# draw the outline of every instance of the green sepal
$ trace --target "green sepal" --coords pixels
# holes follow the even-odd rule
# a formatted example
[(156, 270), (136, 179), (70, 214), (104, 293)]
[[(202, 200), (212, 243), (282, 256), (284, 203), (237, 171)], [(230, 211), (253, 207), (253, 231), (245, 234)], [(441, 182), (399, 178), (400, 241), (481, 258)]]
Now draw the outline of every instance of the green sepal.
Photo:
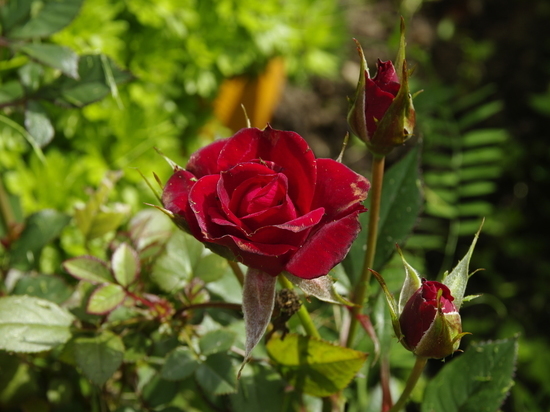
[(406, 261), (401, 249), (397, 246), (397, 250), (401, 258), (405, 268), (405, 279), (401, 289), (397, 311), (400, 314), (403, 310), (404, 307), (413, 294), (421, 287), (421, 279), (417, 271)]
[(393, 295), (389, 290), (382, 276), (377, 272), (371, 269), (369, 269), (379, 283), (384, 293), (389, 307), (392, 324), (395, 333), (397, 338), (401, 341), (403, 336), (400, 325), (399, 320), (399, 315), (398, 306)]
[(442, 282), (444, 284), (449, 288), (454, 299), (453, 302), (458, 312), (464, 300), (464, 296), (468, 280), (471, 275), (469, 272), (469, 263), (482, 228), (484, 222), (482, 222), (480, 227), (476, 234), (468, 251), (464, 257), (449, 274), (445, 273)]
[(360, 58), (360, 68), (358, 81), (355, 94), (353, 100), (350, 100), (350, 106), (348, 110), (347, 120), (354, 134), (355, 134), (363, 141), (367, 142), (369, 138), (366, 122), (365, 101), (365, 94), (366, 78), (370, 78), (368, 66), (360, 43), (354, 38)]

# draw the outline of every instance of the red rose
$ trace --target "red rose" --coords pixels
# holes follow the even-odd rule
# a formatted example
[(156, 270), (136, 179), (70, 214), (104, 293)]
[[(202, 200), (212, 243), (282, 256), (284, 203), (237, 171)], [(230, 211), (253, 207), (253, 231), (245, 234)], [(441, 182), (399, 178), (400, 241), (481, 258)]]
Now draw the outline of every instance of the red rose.
[(453, 302), (454, 299), (449, 288), (440, 282), (422, 280), (422, 285), (410, 298), (404, 307), (399, 319), (400, 326), (403, 337), (402, 344), (418, 356), (433, 358), (442, 358), (449, 355), (458, 349), (460, 339), (463, 335), (460, 315)]
[(310, 279), (325, 275), (344, 258), (360, 229), (358, 214), (367, 210), (360, 204), (366, 198), (370, 185), (368, 181), (342, 164), (330, 159), (317, 159), (303, 138), (294, 132), (280, 131), (268, 127), (264, 130), (253, 128), (243, 129), (230, 138), (216, 141), (192, 155), (185, 170), (177, 167), (164, 188), (162, 199), (165, 208), (173, 213), (176, 223), (218, 254), (233, 258), (252, 268), (261, 270), (273, 276), (285, 271), (304, 279)]

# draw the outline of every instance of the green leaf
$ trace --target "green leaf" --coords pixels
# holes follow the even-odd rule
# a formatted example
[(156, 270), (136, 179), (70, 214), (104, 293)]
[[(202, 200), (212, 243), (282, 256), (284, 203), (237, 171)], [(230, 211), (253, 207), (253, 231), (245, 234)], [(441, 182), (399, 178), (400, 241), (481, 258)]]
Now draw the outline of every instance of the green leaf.
[(34, 0), (19, 0), (17, 1), (11, 1), (4, 3), (0, 9), (1, 26), (6, 33), (10, 31), (14, 26), (22, 24), (28, 20), (31, 10), (31, 5)]
[(87, 306), (87, 312), (93, 314), (104, 314), (111, 311), (120, 305), (124, 300), (126, 296), (126, 293), (120, 285), (112, 284), (106, 284), (97, 288), (90, 297)]
[[(131, 80), (133, 75), (118, 68), (111, 59), (97, 55), (85, 55), (80, 57), (78, 67), (79, 80), (66, 77), (61, 77), (48, 86), (40, 90), (39, 97), (46, 99), (63, 106), (80, 108), (106, 97), (111, 91), (112, 87), (111, 83), (118, 84)], [(105, 73), (105, 67), (110, 70), (109, 74)]]
[(179, 386), (180, 384), (177, 382), (164, 380), (157, 375), (155, 375), (145, 384), (142, 393), (143, 399), (148, 406), (148, 407), (153, 408), (169, 403), (177, 395)]
[(122, 363), (125, 348), (120, 337), (109, 331), (103, 331), (100, 335), (89, 338), (82, 337), (74, 340), (74, 353), (76, 364), (82, 370), (83, 374), (95, 384), (101, 386), (109, 379)]
[(39, 397), (41, 392), (40, 373), (32, 363), (21, 357), (15, 354), (2, 351), (0, 353), (0, 363), (2, 370), (0, 377), (0, 405), (22, 405), (30, 398)]
[(46, 112), (43, 107), (39, 102), (31, 100), (27, 103), (25, 111), (25, 127), (34, 140), (34, 142), (38, 147), (42, 148), (52, 141), (54, 134), (54, 129), (50, 120)]
[(196, 380), (206, 393), (212, 396), (235, 393), (237, 389), (237, 385), (236, 374), (230, 357), (224, 353), (218, 353), (209, 356), (204, 362), (200, 364), (195, 373)]
[(70, 326), (74, 318), (69, 312), (52, 302), (34, 297), (25, 296), (0, 297), (0, 349), (17, 352), (39, 352), (49, 350), (60, 344), (65, 343), (71, 337)]
[(269, 355), (276, 367), (285, 379), (298, 390), (314, 396), (328, 396), (344, 389), (350, 382), (362, 366), (367, 357), (366, 353), (343, 347), (312, 337), (287, 334), (284, 339), (273, 338), (267, 343), (266, 347)]
[(15, 242), (11, 251), (11, 266), (23, 270), (31, 269), (38, 261), (39, 256), (42, 250), (49, 242), (58, 237), (64, 227), (71, 221), (69, 216), (54, 210), (44, 209), (32, 215), (27, 219), (25, 227), (19, 239)]
[(93, 223), (88, 234), (88, 239), (93, 239), (101, 237), (115, 230), (124, 222), (130, 211), (130, 206), (122, 203), (116, 203), (110, 206), (102, 206), (95, 216), (94, 215)]
[(116, 204), (111, 207), (106, 206), (107, 199), (115, 184), (122, 176), (122, 172), (108, 172), (101, 182), (98, 188), (90, 197), (87, 203), (76, 206), (74, 214), (77, 225), (88, 241), (102, 236), (116, 229), (122, 222), (129, 212), (129, 206), (120, 204)]
[(374, 269), (380, 271), (396, 250), (395, 244), (402, 245), (410, 234), (416, 222), (423, 203), (419, 174), (419, 154), (420, 146), (417, 145), (399, 162), (385, 173), (382, 191), (381, 204), (381, 209), (378, 232), (378, 240), (375, 258)]
[(19, 81), (12, 80), (14, 81), (8, 81), (0, 86), (0, 104), (4, 104), (17, 101), (23, 97), (24, 93), (23, 87)]
[(58, 304), (60, 304), (67, 300), (72, 295), (72, 290), (63, 279), (54, 275), (38, 274), (40, 275), (29, 276), (25, 276), (19, 279), (15, 285), (12, 294), (17, 295), (25, 295), (32, 296), (48, 300)]
[(279, 412), (287, 410), (295, 410), (288, 407), (287, 401), (289, 397), (299, 397), (299, 393), (292, 391), (289, 392), (285, 391), (285, 384), (276, 371), (269, 367), (259, 363), (249, 364), (239, 382), (237, 393), (230, 395), (232, 410), (242, 412)]
[(171, 381), (175, 381), (184, 379), (193, 374), (199, 365), (199, 363), (188, 347), (180, 346), (169, 353), (161, 370), (160, 375), (161, 378)]
[(104, 282), (114, 283), (114, 279), (108, 267), (107, 263), (93, 256), (82, 256), (73, 258), (66, 261), (62, 264), (63, 268), (71, 275), (81, 280), (85, 280), (92, 283), (106, 283)]
[(498, 341), (481, 343), (473, 345), (462, 355), (445, 366), (437, 376), (429, 382), (426, 388), (421, 412), (445, 411), (450, 412), (496, 412), (500, 408), (512, 385), (518, 346), (516, 338)]
[(234, 343), (236, 339), (236, 333), (230, 330), (226, 329), (217, 329), (207, 333), (200, 338), (199, 342), (199, 346), (201, 351), (201, 355), (207, 356), (215, 353), (222, 352), (227, 352), (231, 347)]
[(171, 236), (166, 245), (165, 251), (156, 261), (151, 274), (151, 278), (164, 292), (172, 292), (183, 288), (190, 279), (192, 275), (194, 267), (200, 259), (204, 246), (193, 237), (177, 229)]
[(202, 257), (199, 261), (196, 267), (193, 272), (195, 276), (200, 278), (206, 283), (213, 282), (218, 280), (226, 274), (229, 270), (229, 266), (227, 260), (218, 255), (206, 250)]
[[(65, 27), (75, 18), (79, 11), (83, 0), (45, 0), (38, 12), (18, 26), (8, 32), (8, 38), (27, 39), (38, 37), (47, 37)], [(20, 16), (30, 12), (29, 1), (23, 1), (21, 7), (13, 7), (9, 14)], [(8, 3), (19, 3), (21, 0), (11, 1)]]
[(75, 79), (78, 79), (78, 56), (74, 51), (67, 47), (53, 44), (27, 44), (22, 47), (19, 50), (35, 60), (39, 62), (59, 70), (65, 75)]
[(136, 251), (126, 243), (122, 243), (114, 252), (111, 259), (111, 266), (116, 280), (121, 286), (126, 287), (132, 284), (136, 280), (140, 270), (140, 262), (139, 257)]

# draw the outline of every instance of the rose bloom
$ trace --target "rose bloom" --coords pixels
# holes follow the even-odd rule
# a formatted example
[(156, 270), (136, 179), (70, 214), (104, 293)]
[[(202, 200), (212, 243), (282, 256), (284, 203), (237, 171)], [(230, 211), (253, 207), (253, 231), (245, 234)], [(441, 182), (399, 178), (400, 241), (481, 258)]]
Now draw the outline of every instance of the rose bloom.
[(361, 203), (367, 196), (370, 185), (368, 181), (342, 164), (331, 159), (317, 159), (303, 138), (294, 132), (274, 130), (269, 126), (263, 130), (252, 128), (242, 129), (230, 138), (215, 141), (192, 155), (185, 169), (177, 167), (165, 186), (162, 197), (164, 208), (173, 213), (175, 223), (217, 253), (274, 276), (284, 271), (301, 278), (310, 279), (325, 275), (344, 258), (360, 229), (358, 215), (366, 210)]

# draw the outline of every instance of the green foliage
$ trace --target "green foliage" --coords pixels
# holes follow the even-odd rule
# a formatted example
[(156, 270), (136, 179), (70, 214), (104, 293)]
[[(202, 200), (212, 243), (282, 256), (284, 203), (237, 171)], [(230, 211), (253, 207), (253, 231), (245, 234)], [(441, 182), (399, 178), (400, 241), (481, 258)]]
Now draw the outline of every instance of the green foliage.
[[(243, 269), (206, 249), (191, 236), (176, 229), (168, 217), (152, 207), (144, 209), (143, 202), (159, 201), (141, 179), (156, 170), (161, 186), (168, 172), (153, 146), (175, 158), (182, 165), (191, 152), (212, 140), (219, 127), (211, 124), (211, 106), (221, 83), (230, 76), (259, 74), (271, 58), (283, 56), (289, 77), (302, 82), (311, 74), (329, 76), (337, 72), (344, 28), (339, 5), (335, 0), (264, 1), (132, 0), (11, 0), (0, 6), (0, 241), (0, 410), (117, 410), (122, 411), (156, 410), (165, 412), (230, 410), (249, 411), (315, 410), (321, 407), (321, 397), (344, 392), (354, 405), (366, 406), (367, 379), (361, 376), (367, 350), (388, 357), (393, 344), (386, 308), (377, 302), (363, 321), (375, 343), (363, 337), (356, 350), (336, 344), (348, 318), (340, 304), (348, 305), (363, 258), (365, 228), (345, 263), (318, 282), (291, 279), (308, 297), (306, 305), (322, 338), (303, 337), (295, 316), (283, 312), (272, 318), (271, 304), (254, 289), (249, 294), (260, 303), (247, 309), (247, 323), (262, 318), (253, 345), (245, 340), (241, 286), (231, 272)], [(455, 236), (468, 233), (467, 226), (492, 206), (478, 201), (494, 191), (493, 179), (500, 175), (498, 146), (507, 138), (501, 130), (476, 128), (499, 108), (499, 104), (477, 105), (487, 96), (479, 95), (472, 100), (446, 105), (454, 96), (446, 96), (424, 109), (435, 113), (425, 125), (426, 134), (436, 136), (425, 147), (427, 165), (427, 215), (439, 222), (462, 223)], [(391, 268), (395, 243), (404, 244), (423, 204), (416, 147), (386, 173), (375, 268)], [(466, 393), (501, 401), (512, 372), (505, 367), (500, 375), (492, 369), (495, 385), (476, 392), (467, 378), (460, 381)], [(509, 367), (509, 357), (500, 359), (489, 346), (479, 345), (462, 357), (474, 356)], [(431, 246), (416, 235), (411, 243), (426, 250), (443, 244), (446, 231), (430, 230), (430, 219), (421, 229), (436, 240)], [(412, 360), (392, 351), (392, 362), (406, 368)], [(238, 366), (258, 343), (238, 382)], [(271, 337), (266, 346), (260, 341), (267, 326)], [(440, 402), (429, 385), (426, 399)], [(448, 366), (463, 368), (461, 357)], [(275, 278), (270, 277), (269, 292), (275, 292)], [(276, 331), (292, 331), (280, 340)]]
[(268, 354), (277, 368), (289, 383), (301, 391), (316, 396), (328, 396), (344, 389), (359, 370), (365, 361), (367, 354), (351, 349), (338, 346), (310, 337), (295, 335), (288, 335), (283, 339), (275, 338), (270, 340), (267, 345)]
[(69, 328), (75, 318), (69, 312), (48, 300), (27, 296), (9, 296), (0, 298), (0, 349), (17, 352), (39, 352), (51, 349), (66, 342), (71, 336)]
[(517, 339), (506, 339), (508, 340), (481, 343), (474, 345), (463, 355), (454, 360), (439, 373), (437, 377), (428, 384), (421, 412), (444, 411), (456, 411), (497, 412), (513, 384), (512, 376), (514, 372), (518, 346)]
[(487, 101), (494, 93), (493, 86), (487, 86), (470, 95), (459, 98), (452, 88), (434, 85), (430, 85), (430, 99), (424, 99), (422, 95), (418, 98), (417, 110), (427, 113), (420, 121), (420, 129), (425, 137), (423, 141), (424, 188), (426, 203), (418, 228), (407, 244), (409, 248), (425, 252), (431, 250), (446, 251), (442, 269), (452, 266), (457, 243), (462, 236), (469, 236), (477, 231), (481, 222), (485, 218), (484, 233), (495, 234), (502, 232), (503, 224), (494, 218), (494, 207), (490, 202), (490, 197), (496, 190), (496, 180), (502, 175), (503, 169), (502, 157), (505, 144), (509, 138), (505, 130), (482, 125), (502, 109), (502, 103), (498, 101)]

